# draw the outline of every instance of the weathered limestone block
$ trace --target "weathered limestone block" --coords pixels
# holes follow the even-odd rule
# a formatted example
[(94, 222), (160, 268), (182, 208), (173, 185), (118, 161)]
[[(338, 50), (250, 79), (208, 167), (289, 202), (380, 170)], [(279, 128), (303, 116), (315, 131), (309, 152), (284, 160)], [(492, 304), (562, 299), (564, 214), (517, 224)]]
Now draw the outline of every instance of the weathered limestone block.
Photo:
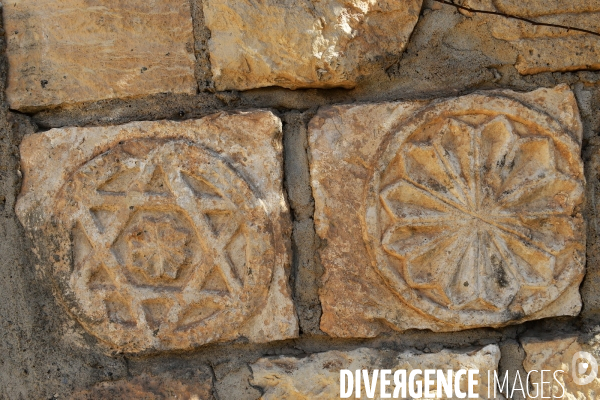
[(155, 400), (174, 399), (197, 400), (208, 400), (214, 398), (213, 393), (212, 376), (209, 369), (205, 368), (200, 370), (191, 370), (171, 376), (175, 374), (142, 374), (131, 379), (102, 382), (88, 389), (76, 392), (69, 398), (73, 400), (104, 400), (108, 399), (119, 400), (134, 399)]
[(268, 86), (280, 86), (293, 89), (308, 88), (354, 87), (360, 76), (368, 74), (372, 69), (389, 66), (401, 56), (419, 16), (422, 0), (371, 0), (367, 1), (347, 0), (268, 0), (259, 2), (242, 0), (203, 0), (206, 25), (211, 31), (209, 46), (211, 66), (216, 88), (220, 90), (243, 90)]
[(87, 330), (110, 345), (126, 351), (184, 349), (208, 343), (244, 337), (253, 342), (263, 342), (297, 336), (297, 322), (288, 289), (285, 269), (289, 264), (290, 219), (282, 188), (281, 121), (270, 112), (257, 111), (237, 114), (218, 114), (201, 119), (182, 122), (139, 122), (112, 127), (55, 129), (25, 137), (21, 145), (24, 180), (16, 210), (20, 219), (33, 235), (42, 264), (56, 284), (61, 300)]
[[(531, 380), (541, 385), (541, 370), (552, 371), (551, 373), (546, 372), (543, 385), (544, 397), (561, 398), (567, 400), (587, 400), (598, 399), (600, 395), (600, 379), (597, 372), (597, 364), (600, 359), (600, 337), (596, 336), (589, 341), (575, 335), (565, 335), (548, 339), (538, 338), (522, 338), (522, 344), (526, 354), (526, 358), (523, 363), (525, 370), (531, 373)], [(541, 398), (541, 387), (538, 394), (533, 389), (529, 398)], [(554, 372), (560, 370), (564, 372), (558, 372), (554, 378)]]
[[(452, 370), (456, 372), (461, 369), (479, 369), (477, 392), (481, 398), (488, 398), (488, 371), (496, 371), (500, 357), (500, 349), (495, 345), (489, 345), (477, 351), (467, 351), (443, 350), (439, 352), (425, 354), (415, 350), (400, 353), (390, 350), (379, 350), (363, 348), (348, 352), (332, 351), (315, 354), (305, 358), (283, 357), (261, 359), (251, 366), (253, 373), (252, 384), (261, 388), (264, 393), (262, 398), (266, 400), (284, 399), (333, 399), (340, 398), (340, 369), (358, 370), (389, 369), (393, 372), (386, 379), (391, 379), (392, 385), (385, 390), (389, 394), (394, 392), (393, 371), (406, 370), (407, 377), (413, 369)], [(361, 399), (368, 399), (363, 380), (361, 387)], [(378, 382), (373, 398), (380, 399), (380, 386)], [(467, 392), (467, 382), (466, 377), (461, 383), (460, 390)], [(423, 376), (419, 374), (419, 379), (423, 381)], [(355, 391), (351, 397), (355, 399)], [(433, 393), (438, 389), (432, 388)]]
[(320, 295), (323, 311), (320, 328), (331, 335), (345, 337), (373, 337), (389, 326), (399, 330), (414, 328), (448, 331), (487, 326), (495, 327), (550, 316), (579, 314), (581, 303), (578, 288), (585, 270), (585, 225), (580, 213), (585, 178), (580, 153), (582, 129), (575, 98), (567, 85), (522, 94), (510, 91), (492, 91), (433, 101), (334, 106), (321, 109), (309, 126), (310, 162), (317, 234), (326, 242), (319, 254), (326, 270)]
[[(493, 37), (512, 43), (519, 53), (516, 66), (520, 74), (533, 74), (550, 71), (568, 71), (584, 69), (600, 69), (600, 37), (588, 33), (556, 27), (539, 26), (523, 21), (497, 16), (481, 16), (490, 23)], [(600, 33), (600, 0), (542, 1), (494, 0), (468, 0), (462, 3), (471, 8), (497, 12), (525, 18), (543, 23), (574, 27)]]
[(7, 97), (11, 108), (25, 111), (38, 108), (106, 99), (132, 97), (165, 92), (195, 94), (198, 88), (194, 75), (193, 32), (190, 5), (187, 0), (150, 1), (144, 0), (121, 1), (77, 0), (14, 0), (3, 8), (9, 66)]
[[(600, 282), (600, 141), (598, 136), (593, 136), (588, 140), (584, 154), (586, 179), (586, 205), (583, 214), (588, 226), (587, 236), (586, 267), (586, 275), (583, 283), (581, 287), (581, 293), (583, 304), (583, 308), (581, 314), (582, 319), (589, 325), (594, 325), (600, 322)], [(591, 132), (595, 132), (594, 128)]]

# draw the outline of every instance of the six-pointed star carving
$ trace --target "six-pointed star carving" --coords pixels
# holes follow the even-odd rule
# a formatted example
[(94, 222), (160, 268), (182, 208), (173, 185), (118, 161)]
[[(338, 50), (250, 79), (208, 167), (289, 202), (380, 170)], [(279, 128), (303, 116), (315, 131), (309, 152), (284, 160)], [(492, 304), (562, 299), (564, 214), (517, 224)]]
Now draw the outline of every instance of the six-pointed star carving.
[[(77, 181), (80, 186), (74, 190), (80, 207), (77, 219), (89, 242), (90, 252), (76, 267), (90, 275), (94, 273), (93, 268), (103, 264), (113, 280), (115, 290), (130, 303), (132, 309), (140, 308), (140, 301), (134, 293), (137, 289), (123, 273), (122, 268), (136, 268), (144, 270), (148, 277), (172, 280), (178, 277), (178, 269), (191, 258), (184, 253), (183, 248), (197, 246), (191, 257), (192, 273), (182, 285), (182, 299), (193, 298), (194, 304), (208, 304), (219, 309), (238, 306), (234, 303), (242, 291), (241, 277), (237, 275), (226, 252), (227, 246), (240, 227), (241, 218), (235, 204), (206, 179), (181, 169), (177, 162), (163, 154), (176, 153), (177, 149), (166, 151), (161, 147), (161, 153), (151, 152), (144, 158), (121, 163), (117, 171), (107, 174), (100, 185), (88, 185), (84, 170)], [(216, 291), (202, 290), (204, 282), (216, 269), (227, 290)], [(119, 256), (118, 242), (124, 235), (128, 254)], [(125, 160), (130, 156), (121, 150), (115, 157)], [(185, 226), (177, 225), (177, 219), (185, 219)], [(214, 215), (225, 216), (216, 224)], [(150, 280), (148, 284), (150, 288), (156, 283)], [(148, 212), (154, 216), (147, 217)]]

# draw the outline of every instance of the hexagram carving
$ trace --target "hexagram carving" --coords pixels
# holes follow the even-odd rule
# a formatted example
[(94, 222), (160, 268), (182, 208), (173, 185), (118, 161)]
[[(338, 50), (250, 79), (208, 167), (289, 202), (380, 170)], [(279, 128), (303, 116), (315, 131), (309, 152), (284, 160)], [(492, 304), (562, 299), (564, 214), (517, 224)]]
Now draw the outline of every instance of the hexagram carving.
[[(46, 243), (40, 251), (54, 254), (53, 275), (65, 304), (90, 332), (112, 345), (128, 351), (183, 348), (237, 337), (243, 335), (257, 341), (293, 336), (297, 325), (290, 299), (286, 295), (282, 263), (286, 258), (280, 237), (286, 221), (273, 217), (273, 209), (282, 205), (277, 194), (263, 191), (279, 182), (268, 179), (259, 184), (252, 181), (256, 173), (244, 163), (237, 163), (210, 140), (192, 140), (186, 135), (173, 136), (172, 131), (207, 129), (207, 136), (220, 127), (206, 127), (207, 120), (185, 122), (188, 127), (166, 123), (145, 123), (149, 128), (167, 131), (158, 137), (131, 134), (133, 127), (125, 127), (128, 136), (121, 140), (117, 135), (105, 145), (105, 150), (81, 163), (74, 160), (72, 169), (64, 175), (62, 188), (57, 188), (44, 218), (50, 223), (25, 222), (44, 239), (53, 235), (62, 238), (54, 248)], [(275, 135), (280, 128), (280, 122), (269, 113), (256, 113), (257, 131)], [(264, 153), (245, 157), (262, 157), (264, 170), (257, 173), (267, 176), (280, 173), (274, 151), (263, 149)], [(239, 125), (241, 116), (232, 117), (224, 115), (215, 120), (228, 128)], [(26, 183), (20, 206), (24, 208), (32, 206), (23, 197), (33, 195)], [(280, 325), (265, 329), (261, 317), (277, 321)], [(269, 141), (257, 137), (256, 142), (273, 149)], [(95, 132), (87, 131), (80, 134), (91, 141)], [(227, 131), (221, 134), (222, 146), (227, 147)], [(28, 140), (43, 142), (43, 134)], [(60, 135), (65, 132), (50, 131), (49, 135)], [(33, 214), (21, 212), (22, 220)], [(47, 152), (62, 151), (59, 145)], [(25, 153), (25, 164), (33, 160)], [(238, 145), (230, 143), (229, 150)], [(64, 263), (59, 257), (66, 254)]]

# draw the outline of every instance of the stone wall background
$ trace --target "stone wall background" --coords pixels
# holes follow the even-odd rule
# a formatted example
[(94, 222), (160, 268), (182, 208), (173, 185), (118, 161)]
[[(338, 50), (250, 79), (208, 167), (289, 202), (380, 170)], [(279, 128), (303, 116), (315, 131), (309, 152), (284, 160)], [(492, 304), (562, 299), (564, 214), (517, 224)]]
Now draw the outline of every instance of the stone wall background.
[[(301, 89), (295, 91), (274, 87), (244, 91), (215, 91), (210, 71), (207, 42), (211, 32), (205, 28), (201, 0), (191, 1), (194, 26), (196, 66), (195, 74), (200, 90), (196, 95), (157, 94), (128, 99), (115, 99), (48, 108), (26, 113), (10, 110), (5, 95), (7, 70), (6, 35), (1, 40), (0, 185), (1, 238), (0, 248), (0, 398), (13, 399), (48, 398), (73, 398), (73, 393), (85, 391), (81, 398), (98, 398), (113, 380), (128, 390), (153, 390), (143, 377), (177, 377), (198, 386), (195, 390), (208, 398), (223, 399), (255, 399), (261, 396), (259, 388), (250, 384), (251, 364), (268, 355), (303, 356), (330, 350), (353, 350), (361, 347), (395, 350), (415, 348), (424, 352), (499, 344), (502, 354), (499, 370), (523, 370), (524, 353), (522, 338), (564, 334), (580, 335), (582, 343), (600, 330), (600, 276), (597, 204), (600, 167), (600, 72), (584, 69), (567, 72), (542, 72), (531, 75), (520, 75), (515, 66), (520, 56), (518, 48), (492, 34), (493, 24), (507, 17), (466, 12), (431, 0), (424, 1), (416, 27), (400, 60), (361, 79), (354, 89)], [(320, 308), (318, 293), (323, 268), (316, 253), (321, 244), (316, 234), (313, 220), (314, 204), (310, 187), (307, 147), (307, 123), (321, 105), (362, 102), (428, 99), (467, 94), (477, 90), (500, 89), (526, 91), (553, 86), (567, 83), (575, 93), (584, 126), (583, 156), (587, 179), (585, 217), (588, 226), (587, 272), (581, 288), (583, 309), (579, 317), (551, 318), (498, 329), (476, 329), (451, 333), (417, 331), (383, 334), (374, 339), (332, 339), (319, 330)], [(55, 298), (45, 272), (35, 268), (33, 246), (13, 211), (21, 183), (18, 148), (23, 135), (56, 127), (115, 125), (133, 121), (178, 120), (197, 118), (222, 110), (244, 110), (257, 108), (272, 110), (283, 122), (285, 186), (293, 218), (293, 259), (290, 280), (300, 325), (299, 339), (260, 344), (238, 342), (207, 345), (192, 352), (149, 355), (107, 354), (88, 333), (66, 314)]]

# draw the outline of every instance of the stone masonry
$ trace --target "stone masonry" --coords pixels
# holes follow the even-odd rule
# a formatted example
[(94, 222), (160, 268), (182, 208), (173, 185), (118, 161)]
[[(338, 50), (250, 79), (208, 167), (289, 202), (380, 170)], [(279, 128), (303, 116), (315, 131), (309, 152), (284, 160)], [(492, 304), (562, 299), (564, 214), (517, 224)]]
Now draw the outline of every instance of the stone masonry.
[[(421, 386), (431, 388), (425, 371), (478, 369), (478, 398), (509, 399), (555, 398), (592, 400), (600, 398), (600, 246), (598, 222), (600, 190), (600, 2), (593, 0), (519, 2), (515, 0), (132, 0), (16, 0), (2, 3), (0, 114), (0, 399), (340, 399), (341, 369), (417, 372)], [(351, 398), (387, 398), (385, 389), (358, 380)], [(467, 391), (466, 379), (456, 379), (457, 388)], [(507, 387), (490, 378), (509, 376)], [(515, 377), (531, 378), (518, 388)]]

